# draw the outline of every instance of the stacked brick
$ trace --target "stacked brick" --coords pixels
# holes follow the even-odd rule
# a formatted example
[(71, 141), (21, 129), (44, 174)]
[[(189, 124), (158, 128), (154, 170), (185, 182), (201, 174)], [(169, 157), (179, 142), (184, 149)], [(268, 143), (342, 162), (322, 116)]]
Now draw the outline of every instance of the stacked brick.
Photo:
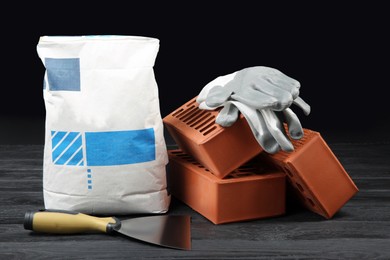
[(170, 161), (168, 171), (169, 188), (173, 196), (180, 200), (215, 224), (226, 223), (278, 216), (286, 214), (286, 188), (292, 188), (304, 207), (328, 219), (332, 218), (343, 205), (357, 193), (358, 189), (341, 164), (318, 132), (304, 129), (304, 137), (298, 141), (292, 140), (294, 151), (290, 152), (281, 151), (275, 154), (269, 154), (263, 151), (255, 139), (244, 117), (240, 117), (238, 121), (230, 127), (223, 128), (214, 122), (218, 112), (199, 109), (195, 97), (165, 117), (163, 121), (165, 126), (180, 149), (168, 151)]

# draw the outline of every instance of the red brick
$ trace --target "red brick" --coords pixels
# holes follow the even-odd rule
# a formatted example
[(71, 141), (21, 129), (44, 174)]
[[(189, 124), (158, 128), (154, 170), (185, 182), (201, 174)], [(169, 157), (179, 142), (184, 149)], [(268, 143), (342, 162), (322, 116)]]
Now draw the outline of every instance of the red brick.
[(300, 200), (306, 208), (323, 216), (328, 219), (333, 217), (335, 213), (339, 211), (345, 203), (353, 197), (358, 191), (358, 189), (337, 158), (319, 133), (308, 129), (304, 129), (304, 137), (297, 141), (292, 141), (294, 146), (294, 151), (290, 153), (282, 151), (272, 155), (263, 152), (261, 156), (266, 157), (273, 163), (279, 166), (287, 175), (289, 184), (291, 184), (298, 195)]
[(165, 117), (163, 121), (167, 129), (179, 147), (184, 151), (189, 154), (208, 169), (219, 178), (223, 178), (231, 172), (257, 155), (262, 151), (261, 147), (253, 136), (248, 124), (242, 115), (236, 123), (230, 127), (224, 128), (215, 123), (215, 118), (219, 112), (199, 109), (195, 97)]
[(223, 179), (217, 177), (201, 164), (191, 157), (180, 150), (169, 150), (168, 152), (170, 161), (168, 171), (169, 188), (173, 196), (180, 200), (215, 224), (217, 224), (271, 217), (285, 214), (285, 190), (286, 174), (259, 161), (252, 161), (242, 166), (235, 170)]

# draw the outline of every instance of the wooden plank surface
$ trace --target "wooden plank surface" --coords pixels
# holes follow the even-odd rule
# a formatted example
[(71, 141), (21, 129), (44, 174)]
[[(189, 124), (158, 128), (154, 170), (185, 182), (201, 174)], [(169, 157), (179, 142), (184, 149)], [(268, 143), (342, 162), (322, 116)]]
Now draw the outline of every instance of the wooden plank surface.
[(26, 210), (37, 210), (43, 208), (42, 185), (42, 171), (43, 145), (0, 145), (0, 259), (146, 259), (150, 258), (169, 259), (338, 259), (390, 259), (390, 143), (376, 143), (340, 143), (330, 144), (331, 148), (360, 190), (332, 219), (327, 220), (296, 205), (289, 205), (285, 215), (273, 218), (219, 225), (215, 225), (179, 201), (173, 200), (168, 214), (184, 214), (191, 215), (192, 251), (184, 251), (164, 248), (144, 243), (117, 235), (91, 234), (69, 235), (54, 235), (38, 234), (23, 229), (23, 220)]

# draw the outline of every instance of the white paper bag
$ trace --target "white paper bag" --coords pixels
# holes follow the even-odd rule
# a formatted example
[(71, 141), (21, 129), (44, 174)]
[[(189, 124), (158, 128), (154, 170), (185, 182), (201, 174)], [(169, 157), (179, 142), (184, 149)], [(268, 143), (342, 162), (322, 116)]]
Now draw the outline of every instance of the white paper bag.
[(153, 67), (159, 48), (159, 39), (136, 36), (42, 36), (37, 46), (37, 52), (45, 67), (43, 95), (46, 109), (46, 121), (43, 178), (44, 203), (46, 208), (70, 210), (91, 214), (165, 213), (170, 205), (170, 196), (167, 191), (166, 173), (165, 168), (168, 161), (158, 97), (158, 90), (154, 75)]

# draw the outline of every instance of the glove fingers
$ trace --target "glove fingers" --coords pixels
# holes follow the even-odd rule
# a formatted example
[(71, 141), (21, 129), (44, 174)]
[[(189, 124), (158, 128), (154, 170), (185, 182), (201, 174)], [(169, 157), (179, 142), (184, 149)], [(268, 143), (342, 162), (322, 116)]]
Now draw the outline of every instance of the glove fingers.
[(228, 102), (227, 102), (223, 108), (219, 113), (217, 117), (215, 122), (223, 127), (228, 127), (230, 126), (237, 121), (239, 115), (239, 111), (232, 103)]
[(260, 111), (264, 118), (266, 124), (269, 130), (272, 135), (276, 140), (281, 147), (282, 150), (287, 151), (293, 151), (294, 149), (293, 145), (284, 133), (283, 126), (274, 113), (274, 112), (268, 109), (262, 109), (264, 110), (260, 110)]
[(205, 101), (207, 106), (212, 107), (217, 107), (222, 105), (229, 99), (232, 92), (227, 88), (225, 88), (221, 86), (216, 86), (212, 88), (211, 88), (207, 96)]
[(266, 74), (261, 78), (263, 78), (272, 84), (278, 87), (282, 88), (290, 93), (295, 99), (299, 94), (299, 90), (301, 86), (299, 81), (298, 81), (294, 79), (275, 69), (270, 73)]
[(292, 102), (296, 105), (301, 108), (306, 116), (310, 114), (311, 110), (310, 104), (309, 106), (302, 98), (298, 97)]
[(257, 138), (258, 141), (265, 151), (269, 153), (274, 154), (278, 152), (281, 148), (279, 144), (269, 130), (265, 121), (262, 115), (259, 111), (256, 111), (259, 122), (260, 122), (259, 127), (259, 138)]
[(300, 84), (299, 82), (294, 80), (296, 82), (294, 83), (288, 82), (281, 79), (276, 79), (272, 81), (269, 82), (277, 87), (289, 92), (292, 96), (293, 99), (297, 98), (299, 96)]
[(244, 91), (238, 93), (232, 94), (231, 98), (234, 100), (238, 101), (255, 109), (262, 109), (267, 108), (274, 107), (278, 100), (276, 98), (259, 91), (252, 89), (246, 89), (248, 90)]
[(293, 97), (290, 92), (280, 87), (270, 83), (270, 82), (263, 78), (258, 78), (254, 83), (253, 87), (257, 90), (266, 94), (272, 97), (275, 97), (277, 101), (270, 109), (274, 110), (279, 111), (283, 110), (291, 105), (293, 101)]
[(275, 139), (269, 131), (265, 122), (262, 115), (258, 111), (243, 104), (239, 102), (231, 101), (239, 110), (243, 114), (247, 121), (255, 138), (261, 147), (267, 152), (273, 154), (279, 151), (281, 146), (277, 143)]
[(296, 114), (289, 108), (283, 110), (283, 113), (287, 123), (288, 127), (289, 135), (290, 135), (292, 139), (298, 140), (302, 138), (304, 134), (302, 126)]
[(206, 110), (214, 110), (218, 107), (211, 107), (207, 106), (205, 101), (201, 102), (199, 105), (199, 109)]

